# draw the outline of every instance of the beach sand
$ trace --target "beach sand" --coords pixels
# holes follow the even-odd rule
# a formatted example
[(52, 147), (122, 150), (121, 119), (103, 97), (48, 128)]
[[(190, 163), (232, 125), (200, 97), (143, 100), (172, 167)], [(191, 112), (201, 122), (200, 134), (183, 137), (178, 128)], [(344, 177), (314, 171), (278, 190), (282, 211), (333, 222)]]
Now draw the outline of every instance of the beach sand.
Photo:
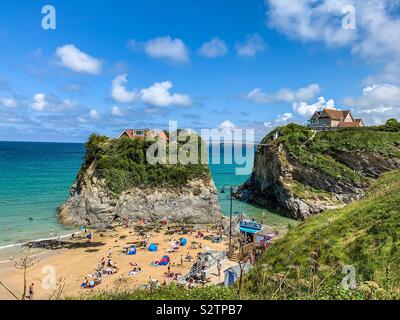
[[(150, 237), (150, 242), (158, 245), (158, 252), (150, 252), (145, 248), (138, 248), (136, 255), (121, 255), (122, 247), (128, 247), (134, 242), (143, 241), (143, 237), (138, 235), (133, 228), (125, 228), (120, 226), (111, 231), (103, 232), (95, 232), (93, 240), (89, 243), (83, 236), (72, 241), (68, 240), (69, 248), (54, 250), (47, 250), (35, 256), (36, 263), (31, 267), (27, 269), (27, 285), (34, 283), (34, 300), (42, 299), (46, 300), (54, 295), (54, 289), (45, 288), (54, 270), (56, 279), (64, 279), (63, 283), (65, 287), (62, 293), (62, 297), (77, 297), (101, 291), (126, 288), (131, 289), (146, 284), (150, 278), (158, 280), (161, 284), (165, 281), (170, 282), (163, 274), (168, 270), (168, 266), (151, 267), (151, 261), (160, 260), (163, 255), (168, 255), (175, 266), (171, 266), (171, 272), (185, 274), (190, 270), (194, 262), (186, 262), (181, 266), (181, 254), (185, 257), (188, 252), (195, 260), (197, 253), (206, 251), (210, 249), (218, 251), (226, 250), (227, 242), (217, 244), (207, 240), (197, 238), (193, 235), (165, 235), (166, 227), (158, 233), (153, 232), (147, 233)], [(84, 279), (94, 273), (100, 260), (107, 255), (110, 248), (112, 252), (112, 260), (117, 263), (119, 270), (117, 274), (104, 276), (101, 284), (94, 289), (81, 289), (80, 286)], [(13, 260), (6, 262), (0, 262), (0, 281), (15, 293), (19, 297), (23, 294), (23, 271), (15, 268)], [(186, 247), (179, 247), (179, 251), (175, 253), (167, 253), (171, 246), (171, 239), (179, 240), (182, 236), (188, 240)], [(5, 288), (0, 285), (0, 300), (9, 299), (15, 299)], [(129, 263), (137, 263), (142, 269), (141, 273), (131, 276), (126, 275), (133, 268)], [(203, 249), (191, 249), (191, 242), (202, 243)], [(216, 234), (212, 232), (203, 231), (204, 235)]]

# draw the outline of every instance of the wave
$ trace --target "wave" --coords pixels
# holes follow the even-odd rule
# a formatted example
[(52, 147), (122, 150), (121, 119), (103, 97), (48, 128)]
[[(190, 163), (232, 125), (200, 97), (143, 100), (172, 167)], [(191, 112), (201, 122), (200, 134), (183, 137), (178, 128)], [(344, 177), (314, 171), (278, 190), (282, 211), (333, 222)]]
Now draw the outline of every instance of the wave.
[(15, 247), (21, 247), (30, 243), (36, 243), (45, 241), (56, 240), (60, 238), (60, 239), (64, 239), (70, 237), (74, 234), (78, 234), (82, 233), (82, 231), (79, 231), (68, 234), (47, 238), (43, 238), (27, 241), (21, 243), (17, 243), (3, 246), (0, 246), (0, 251), (2, 250), (9, 249)]

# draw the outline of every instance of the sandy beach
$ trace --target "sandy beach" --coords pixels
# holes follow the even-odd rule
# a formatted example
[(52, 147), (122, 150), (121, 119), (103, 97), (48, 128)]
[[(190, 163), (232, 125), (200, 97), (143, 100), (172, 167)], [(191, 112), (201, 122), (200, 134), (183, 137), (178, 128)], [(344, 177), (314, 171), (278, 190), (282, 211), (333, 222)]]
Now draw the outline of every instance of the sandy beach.
[[(181, 256), (185, 257), (187, 253), (195, 259), (198, 253), (210, 250), (221, 251), (227, 248), (225, 236), (223, 243), (212, 243), (212, 241), (196, 237), (197, 233), (181, 235), (177, 234), (166, 234), (167, 228), (163, 227), (159, 232), (154, 231), (146, 232), (150, 242), (158, 245), (158, 251), (150, 252), (144, 247), (137, 247), (137, 255), (122, 255), (123, 247), (128, 247), (134, 243), (143, 241), (143, 235), (139, 235), (132, 225), (128, 228), (119, 226), (110, 231), (101, 232), (94, 231), (94, 238), (89, 242), (83, 235), (79, 235), (74, 239), (64, 239), (62, 243), (64, 248), (51, 250), (44, 250), (40, 253), (34, 252), (35, 265), (27, 269), (27, 285), (34, 283), (34, 300), (54, 298), (54, 289), (46, 286), (50, 279), (57, 278), (57, 283), (61, 283), (65, 286), (62, 292), (62, 297), (71, 296), (76, 297), (101, 291), (126, 288), (130, 289), (147, 284), (150, 278), (157, 280), (161, 283), (166, 282), (173, 281), (165, 276), (168, 266), (151, 266), (152, 261), (159, 261), (165, 254), (171, 258), (171, 272), (185, 274), (190, 270), (194, 262), (184, 261), (181, 266)], [(15, 269), (15, 261), (2, 261), (0, 265), (0, 281), (6, 286), (18, 297), (22, 297), (23, 285), (23, 270)], [(81, 289), (81, 284), (86, 277), (90, 278), (95, 271), (101, 259), (108, 256), (110, 251), (113, 263), (117, 264), (119, 271), (115, 274), (104, 276), (101, 283), (95, 289)], [(177, 252), (168, 252), (171, 248), (171, 239), (178, 240), (182, 237), (187, 238), (187, 245), (179, 248)], [(0, 285), (0, 300), (7, 299), (16, 299), (4, 287)], [(135, 275), (127, 275), (134, 268), (131, 264), (137, 264), (137, 267), (141, 267), (142, 271)], [(216, 231), (205, 228), (201, 231), (205, 235), (216, 235)], [(194, 242), (202, 245), (197, 248), (191, 247)]]

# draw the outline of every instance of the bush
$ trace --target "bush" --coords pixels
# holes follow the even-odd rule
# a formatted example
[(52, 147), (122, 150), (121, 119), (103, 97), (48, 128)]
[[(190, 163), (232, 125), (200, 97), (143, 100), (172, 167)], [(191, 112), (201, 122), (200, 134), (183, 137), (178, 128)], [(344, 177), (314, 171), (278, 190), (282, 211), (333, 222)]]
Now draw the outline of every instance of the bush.
[[(203, 179), (209, 182), (210, 176), (208, 165), (201, 165), (201, 151), (197, 155), (198, 164), (156, 164), (152, 165), (147, 162), (146, 155), (147, 150), (154, 142), (143, 139), (130, 139), (125, 137), (111, 141), (108, 137), (92, 134), (86, 144), (86, 153), (84, 169), (93, 163), (100, 178), (104, 178), (110, 190), (117, 194), (134, 187), (154, 187), (159, 186), (177, 188), (184, 186), (189, 180), (198, 179)], [(180, 142), (178, 145), (178, 153), (181, 149), (186, 151), (186, 142)], [(199, 150), (204, 147), (200, 138), (198, 144)]]

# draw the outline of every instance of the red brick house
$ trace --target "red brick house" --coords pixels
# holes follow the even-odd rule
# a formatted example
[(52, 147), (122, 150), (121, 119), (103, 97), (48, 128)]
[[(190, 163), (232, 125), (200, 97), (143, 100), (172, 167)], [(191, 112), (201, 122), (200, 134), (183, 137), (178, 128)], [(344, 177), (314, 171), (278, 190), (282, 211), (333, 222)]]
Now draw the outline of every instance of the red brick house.
[(141, 139), (156, 139), (157, 137), (166, 141), (169, 141), (168, 137), (164, 131), (160, 130), (140, 129), (126, 129), (120, 134), (118, 138), (127, 137), (131, 139), (136, 139), (134, 138)]
[(317, 129), (345, 127), (363, 127), (364, 125), (362, 119), (354, 119), (350, 110), (345, 110), (329, 109), (327, 108), (323, 110), (315, 112), (308, 122), (309, 127)]

